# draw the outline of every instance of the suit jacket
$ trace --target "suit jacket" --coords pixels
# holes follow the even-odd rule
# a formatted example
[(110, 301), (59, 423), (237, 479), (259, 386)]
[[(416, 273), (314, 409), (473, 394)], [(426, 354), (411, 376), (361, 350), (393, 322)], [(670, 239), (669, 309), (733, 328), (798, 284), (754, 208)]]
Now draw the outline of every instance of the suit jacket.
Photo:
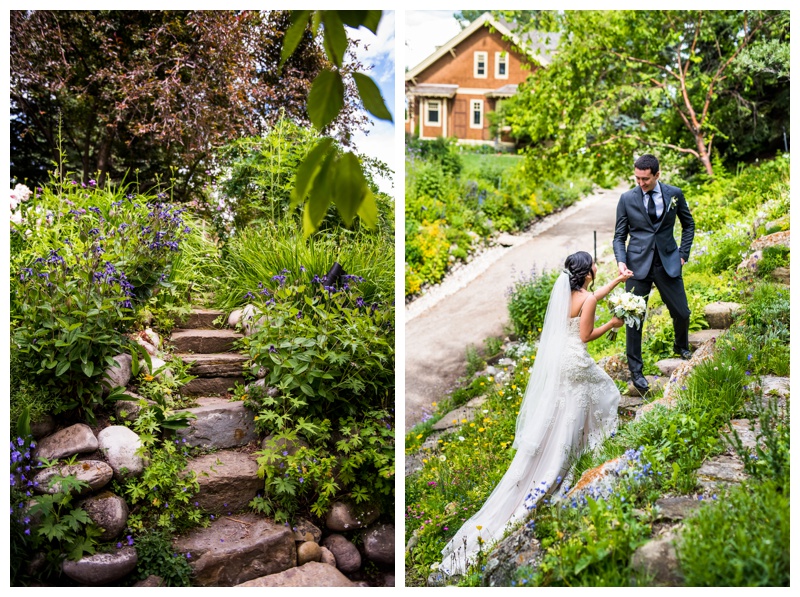
[[(664, 210), (660, 219), (653, 225), (644, 206), (644, 194), (639, 186), (622, 194), (618, 203), (616, 215), (616, 223), (613, 247), (617, 262), (624, 262), (634, 273), (633, 279), (644, 279), (650, 271), (655, 251), (657, 250), (666, 273), (671, 277), (680, 277), (682, 268), (680, 260), (688, 261), (694, 234), (694, 221), (691, 215), (685, 198), (680, 188), (659, 182), (664, 200)], [(682, 228), (681, 243), (679, 249), (675, 240), (673, 231), (676, 217), (681, 222)], [(676, 203), (672, 208), (673, 198)]]

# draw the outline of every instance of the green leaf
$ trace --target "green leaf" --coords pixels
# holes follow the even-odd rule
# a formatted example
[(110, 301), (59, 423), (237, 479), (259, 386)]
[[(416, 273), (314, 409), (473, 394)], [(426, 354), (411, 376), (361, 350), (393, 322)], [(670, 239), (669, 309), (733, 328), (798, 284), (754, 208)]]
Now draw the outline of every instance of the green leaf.
[(353, 75), (359, 95), (364, 106), (367, 111), (377, 118), (392, 122), (392, 117), (386, 105), (379, 88), (372, 78), (362, 73), (355, 72)]
[(325, 158), (310, 190), (309, 198), (305, 206), (303, 221), (304, 232), (304, 236), (307, 237), (317, 229), (324, 218), (331, 201), (331, 194), (333, 185), (331, 179), (336, 174), (333, 170), (333, 165), (338, 163), (335, 153), (331, 152)]
[(291, 18), (292, 23), (286, 32), (283, 42), (279, 67), (279, 71), (286, 61), (294, 52), (302, 38), (307, 26), (309, 16), (311, 11), (304, 10), (302, 11), (293, 11)]
[(342, 10), (337, 12), (343, 23), (352, 28), (358, 28), (360, 25), (365, 27), (377, 35), (377, 29), (382, 16), (382, 10)]
[(322, 20), (324, 27), (324, 37), (323, 41), (327, 56), (338, 68), (341, 68), (347, 46), (347, 37), (341, 20), (336, 11), (323, 11)]
[(347, 152), (337, 161), (333, 198), (338, 210), (346, 225), (350, 226), (367, 192), (368, 188), (361, 169), (361, 164), (353, 152)]
[(314, 392), (312, 388), (307, 384), (300, 384), (300, 389), (302, 392), (310, 397), (314, 397)]
[(68, 361), (61, 361), (56, 369), (55, 373), (56, 377), (59, 377), (64, 373), (70, 368), (70, 361), (66, 360)]
[(373, 194), (371, 190), (367, 189), (367, 193), (358, 209), (358, 214), (367, 226), (374, 229), (377, 225), (378, 219), (378, 208)]
[(90, 361), (86, 363), (82, 363), (82, 369), (84, 373), (87, 377), (91, 377), (93, 375), (94, 371), (94, 366), (93, 362)]
[(292, 193), (291, 207), (298, 205), (303, 201), (308, 193), (309, 189), (318, 173), (323, 162), (334, 143), (332, 138), (327, 137), (319, 140), (315, 146), (308, 153), (298, 168), (295, 177), (295, 186)]
[(315, 78), (308, 96), (307, 111), (312, 124), (320, 131), (329, 125), (338, 115), (344, 104), (344, 86), (340, 73), (327, 70), (323, 70)]

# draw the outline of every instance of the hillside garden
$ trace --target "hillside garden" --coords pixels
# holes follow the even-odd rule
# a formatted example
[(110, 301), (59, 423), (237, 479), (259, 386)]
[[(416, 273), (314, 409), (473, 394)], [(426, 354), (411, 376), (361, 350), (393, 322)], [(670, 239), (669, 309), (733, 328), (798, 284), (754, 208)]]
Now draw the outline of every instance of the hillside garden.
[[(779, 156), (773, 160), (741, 166), (736, 172), (726, 172), (717, 164), (714, 182), (681, 181), (696, 222), (695, 243), (683, 275), (692, 312), (692, 332), (708, 328), (704, 307), (719, 300), (741, 304), (732, 326), (714, 341), (702, 345), (703, 358), (692, 359), (690, 370), (647, 395), (641, 407), (623, 409), (629, 384), (617, 377), (623, 396), (618, 430), (594, 451), (576, 455), (563, 485), (533, 508), (523, 524), (507, 529), (505, 540), (487, 546), (465, 576), (447, 577), (438, 571), (442, 549), (458, 527), (482, 505), (511, 462), (516, 415), (537, 350), (536, 340), (555, 275), (540, 271), (510, 288), (510, 337), (489, 369), (477, 354), (470, 355), (470, 375), (459, 388), (437, 402), (434, 415), (406, 434), (406, 586), (457, 584), (463, 586), (789, 586), (789, 288), (772, 274), (789, 266), (789, 246), (769, 243), (752, 259), (754, 240), (785, 235), (789, 228), (789, 157)], [(650, 298), (643, 339), (644, 374), (662, 375), (656, 363), (671, 356), (671, 321), (655, 289)], [(591, 354), (613, 374), (624, 359), (624, 340), (604, 337), (588, 345)], [(742, 474), (729, 483), (711, 483), (698, 471), (704, 463), (735, 460)], [(432, 428), (452, 411), (480, 397), (471, 417), (456, 421), (442, 432)], [(596, 479), (607, 462), (613, 471), (599, 488), (580, 478), (585, 471)], [(613, 257), (600, 260), (599, 281), (617, 272)], [(679, 515), (663, 510), (678, 501), (688, 509)], [(648, 549), (663, 566), (642, 565)], [(782, 391), (772, 391), (776, 377), (786, 382)], [(611, 317), (600, 308), (601, 322)]]

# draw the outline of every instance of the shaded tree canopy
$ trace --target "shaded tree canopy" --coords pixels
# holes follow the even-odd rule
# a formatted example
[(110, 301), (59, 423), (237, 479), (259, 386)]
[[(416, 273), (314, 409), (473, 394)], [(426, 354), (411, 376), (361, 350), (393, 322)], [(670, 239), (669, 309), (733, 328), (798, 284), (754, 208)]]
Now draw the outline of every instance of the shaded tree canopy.
[(635, 153), (667, 154), (690, 169), (713, 177), (712, 154), (723, 162), (754, 158), (783, 148), (783, 131), (789, 129), (789, 11), (567, 11), (557, 16), (563, 36), (552, 64), (533, 73), (501, 110), (498, 116), (514, 137), (531, 144), (531, 167), (541, 175), (549, 168), (581, 165), (599, 173), (628, 173)]
[[(312, 79), (328, 64), (321, 42), (307, 30), (291, 58), (279, 69), (282, 39), (290, 24), (288, 12), (226, 11), (12, 11), (10, 17), (12, 177), (42, 182), (62, 153), (65, 170), (78, 170), (84, 179), (117, 180), (134, 177), (147, 189), (173, 170), (178, 199), (202, 184), (212, 151), (236, 137), (261, 134), (283, 113), (298, 122), (307, 125), (306, 100)], [(365, 121), (349, 88), (345, 108), (330, 127), (346, 140), (352, 129)]]

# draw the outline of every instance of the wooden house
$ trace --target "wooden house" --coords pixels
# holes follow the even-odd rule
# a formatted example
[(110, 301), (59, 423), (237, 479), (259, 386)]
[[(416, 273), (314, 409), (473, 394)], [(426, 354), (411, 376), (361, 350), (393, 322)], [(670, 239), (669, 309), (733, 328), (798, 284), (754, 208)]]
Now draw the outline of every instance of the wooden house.
[(422, 139), (433, 139), (439, 137), (455, 137), (459, 143), (478, 144), (493, 144), (498, 147), (514, 145), (501, 128), (497, 137), (491, 137), (487, 114), (496, 110), (502, 100), (516, 94), (518, 84), (524, 81), (532, 70), (546, 65), (557, 42), (557, 34), (532, 32), (521, 39), (515, 36), (508, 23), (494, 19), (489, 13), (485, 13), (406, 74), (405, 81), (407, 103), (405, 131)]

